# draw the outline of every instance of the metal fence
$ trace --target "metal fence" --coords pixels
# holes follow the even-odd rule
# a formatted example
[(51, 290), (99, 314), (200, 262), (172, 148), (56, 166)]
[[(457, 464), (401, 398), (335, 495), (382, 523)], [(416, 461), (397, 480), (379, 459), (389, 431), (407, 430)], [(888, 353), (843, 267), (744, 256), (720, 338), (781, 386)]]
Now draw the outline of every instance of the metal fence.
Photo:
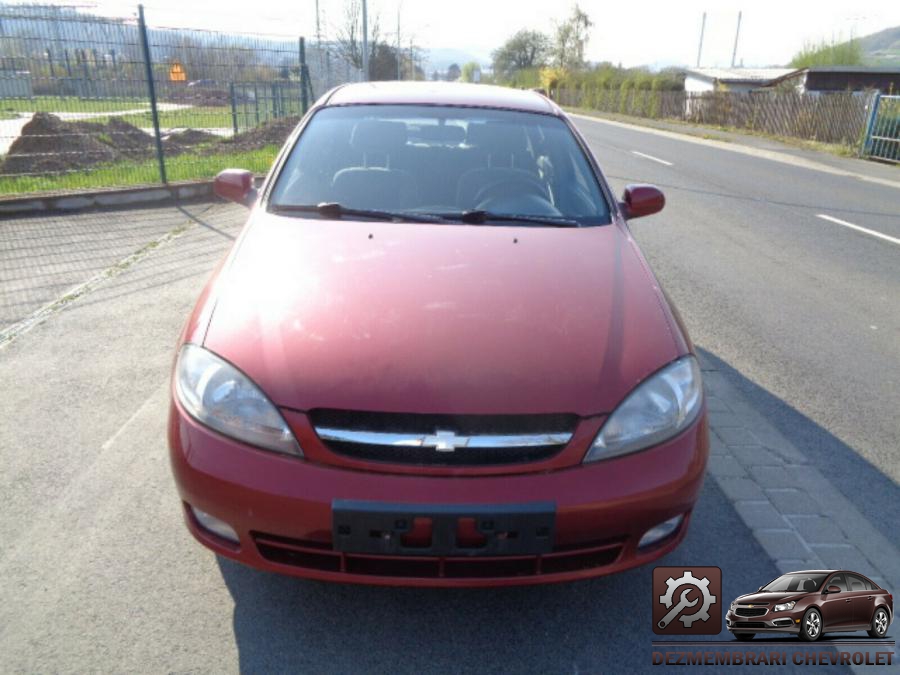
[(885, 96), (877, 95), (874, 101), (863, 147), (863, 154), (868, 157), (900, 163), (900, 96), (894, 95)]
[(126, 18), (102, 16), (93, 11), (65, 6), (0, 4), (0, 195), (127, 186), (206, 178), (231, 165), (264, 173), (281, 145), (313, 99), (340, 82), (360, 79), (359, 71), (343, 60), (332, 43), (309, 44), (300, 36), (219, 32), (157, 25), (137, 7)]
[(688, 93), (680, 91), (563, 89), (557, 93), (560, 104), (607, 112), (656, 119), (672, 119), (695, 123), (734, 128), (776, 135), (857, 147), (862, 139), (874, 96), (873, 92), (801, 93), (778, 91)]

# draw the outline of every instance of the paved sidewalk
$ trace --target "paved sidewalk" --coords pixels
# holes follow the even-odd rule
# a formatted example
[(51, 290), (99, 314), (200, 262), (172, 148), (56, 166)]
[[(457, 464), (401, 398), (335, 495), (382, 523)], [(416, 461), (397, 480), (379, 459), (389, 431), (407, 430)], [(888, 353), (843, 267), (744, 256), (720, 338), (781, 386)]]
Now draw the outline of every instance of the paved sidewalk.
[(707, 360), (702, 367), (710, 414), (711, 434), (711, 453), (709, 473), (734, 505), (737, 512), (782, 573), (800, 569), (845, 568), (865, 574), (877, 583), (890, 589), (900, 589), (900, 551), (863, 517), (859, 512), (806, 457), (802, 451), (793, 445), (744, 400), (743, 396)]

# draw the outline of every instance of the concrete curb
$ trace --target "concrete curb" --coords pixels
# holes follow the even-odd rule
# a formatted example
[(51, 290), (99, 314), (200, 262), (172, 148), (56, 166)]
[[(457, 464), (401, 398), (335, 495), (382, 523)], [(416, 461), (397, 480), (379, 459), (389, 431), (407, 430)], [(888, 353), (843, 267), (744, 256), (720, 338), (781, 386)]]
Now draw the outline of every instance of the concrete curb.
[(211, 180), (154, 186), (49, 195), (37, 195), (18, 198), (0, 199), (0, 219), (4, 216), (23, 216), (62, 211), (76, 211), (92, 209), (134, 207), (145, 205), (160, 205), (209, 198), (213, 196)]

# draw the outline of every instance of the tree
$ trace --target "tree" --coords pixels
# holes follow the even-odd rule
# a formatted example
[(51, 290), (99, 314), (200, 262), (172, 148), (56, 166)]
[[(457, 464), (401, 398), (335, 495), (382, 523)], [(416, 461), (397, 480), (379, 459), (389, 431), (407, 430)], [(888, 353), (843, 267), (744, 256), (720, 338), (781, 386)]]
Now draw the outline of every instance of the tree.
[[(343, 23), (338, 27), (336, 40), (338, 54), (346, 61), (356, 68), (361, 70), (363, 66), (362, 37), (362, 27), (361, 23), (362, 15), (361, 0), (348, 0), (346, 3)], [(378, 15), (370, 16), (368, 42), (370, 69), (369, 77), (371, 77), (371, 65), (377, 54), (379, 38), (379, 20)]]
[(576, 3), (569, 18), (561, 23), (557, 23), (551, 51), (552, 60), (555, 67), (565, 70), (578, 70), (585, 66), (584, 51), (589, 38), (589, 29), (594, 25), (588, 16)]
[(447, 81), (455, 81), (459, 79), (461, 74), (461, 70), (458, 64), (454, 63), (448, 67), (447, 74)]
[(819, 44), (807, 43), (793, 58), (790, 63), (791, 67), (798, 68), (805, 68), (813, 66), (850, 65), (862, 65), (864, 61), (861, 45), (858, 41), (851, 40), (847, 42), (837, 43), (833, 41), (829, 44), (823, 40)]
[(546, 64), (550, 46), (550, 40), (548, 36), (538, 31), (526, 30), (520, 30), (510, 38), (499, 48), (492, 53), (494, 76), (503, 79), (510, 79), (518, 71), (531, 68), (542, 67)]
[(476, 83), (481, 81), (481, 69), (479, 64), (473, 60), (464, 64), (461, 70), (460, 79), (464, 82)]

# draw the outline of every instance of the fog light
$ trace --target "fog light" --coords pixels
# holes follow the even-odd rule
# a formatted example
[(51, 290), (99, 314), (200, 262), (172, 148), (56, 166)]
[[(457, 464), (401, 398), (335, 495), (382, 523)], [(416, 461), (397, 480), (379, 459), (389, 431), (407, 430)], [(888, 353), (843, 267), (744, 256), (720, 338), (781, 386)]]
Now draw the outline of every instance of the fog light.
[(239, 543), (239, 537), (233, 528), (225, 522), (195, 507), (191, 506), (192, 513), (202, 528), (219, 537), (234, 543)]
[(642, 537), (638, 545), (639, 549), (648, 547), (667, 537), (677, 530), (683, 519), (683, 515), (679, 515), (658, 524), (647, 531)]

